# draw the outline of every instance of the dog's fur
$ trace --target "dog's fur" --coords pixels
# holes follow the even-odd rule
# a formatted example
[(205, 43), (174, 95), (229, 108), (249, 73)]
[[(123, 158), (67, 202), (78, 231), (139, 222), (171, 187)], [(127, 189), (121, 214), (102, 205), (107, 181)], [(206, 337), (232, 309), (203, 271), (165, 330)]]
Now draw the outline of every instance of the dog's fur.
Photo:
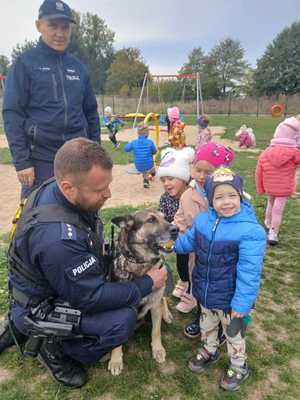
[[(116, 247), (116, 255), (113, 266), (112, 275), (112, 280), (117, 281), (128, 281), (144, 276), (154, 265), (158, 268), (162, 267), (161, 253), (171, 252), (170, 244), (176, 238), (177, 232), (177, 228), (165, 220), (163, 214), (157, 211), (143, 210), (125, 216), (113, 218), (111, 222), (120, 227), (120, 231)], [(168, 310), (166, 300), (163, 296), (165, 287), (155, 290), (150, 294), (143, 298), (139, 308), (138, 319), (141, 319), (150, 309), (152, 320), (152, 340), (151, 344), (153, 357), (157, 362), (161, 363), (165, 361), (166, 353), (161, 341), (161, 322), (163, 317), (168, 323), (171, 316)], [(117, 375), (121, 373), (123, 366), (122, 345), (120, 347), (113, 349), (108, 367), (113, 375)]]

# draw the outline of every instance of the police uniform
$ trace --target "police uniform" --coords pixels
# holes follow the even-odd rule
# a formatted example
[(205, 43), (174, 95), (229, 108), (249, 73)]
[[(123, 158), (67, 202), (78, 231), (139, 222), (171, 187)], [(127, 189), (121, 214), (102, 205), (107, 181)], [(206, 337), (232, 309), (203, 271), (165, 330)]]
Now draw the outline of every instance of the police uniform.
[[(127, 342), (135, 327), (137, 315), (134, 306), (140, 303), (141, 299), (152, 291), (153, 280), (147, 275), (131, 282), (106, 282), (104, 275), (103, 257), (99, 252), (99, 246), (94, 239), (97, 231), (97, 218), (94, 213), (81, 211), (73, 205), (64, 197), (55, 180), (50, 180), (44, 184), (37, 194), (32, 193), (27, 202), (34, 196), (33, 210), (58, 206), (66, 211), (77, 215), (79, 219), (87, 229), (81, 229), (72, 224), (64, 222), (38, 222), (34, 220), (17, 230), (13, 243), (15, 253), (22, 262), (33, 271), (37, 272), (49, 284), (46, 288), (37, 281), (35, 285), (21, 273), (11, 267), (9, 280), (12, 290), (24, 296), (27, 301), (19, 300), (20, 296), (16, 296), (11, 307), (11, 317), (18, 330), (25, 334), (24, 317), (29, 314), (33, 303), (37, 304), (48, 296), (69, 302), (72, 307), (76, 308), (82, 312), (80, 332), (93, 338), (87, 338), (64, 341), (63, 346), (65, 354), (81, 362), (88, 363), (97, 361), (100, 357), (111, 349)], [(27, 213), (25, 205), (24, 216)]]
[[(86, 67), (75, 57), (67, 52), (60, 52), (48, 46), (41, 38), (36, 46), (23, 52), (12, 65), (7, 76), (3, 104), (3, 113), (4, 127), (16, 170), (20, 171), (32, 167), (35, 171), (35, 181), (33, 187), (22, 187), (22, 193), (25, 197), (43, 182), (53, 176), (53, 161), (56, 152), (66, 141), (78, 137), (85, 137), (100, 142), (100, 124), (96, 99)], [(65, 3), (58, 1), (45, 1), (41, 7), (39, 17), (46, 17), (50, 14), (55, 14), (56, 18), (62, 18), (72, 22), (70, 9)]]

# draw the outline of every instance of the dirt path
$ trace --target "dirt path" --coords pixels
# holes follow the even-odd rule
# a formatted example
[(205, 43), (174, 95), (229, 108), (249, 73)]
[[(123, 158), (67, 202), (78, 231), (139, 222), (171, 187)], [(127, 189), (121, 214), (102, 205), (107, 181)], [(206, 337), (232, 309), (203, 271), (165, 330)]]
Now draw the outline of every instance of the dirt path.
[[(112, 197), (104, 207), (115, 207), (127, 205), (133, 205), (133, 206), (150, 203), (158, 203), (159, 198), (162, 191), (160, 182), (157, 180), (152, 183), (150, 189), (144, 189), (142, 186), (142, 179), (141, 175), (132, 174), (128, 174), (127, 170), (132, 166), (130, 165), (115, 165), (113, 169), (113, 182), (111, 186), (112, 193)], [(15, 168), (9, 165), (0, 165), (0, 187), (2, 188), (0, 194), (0, 235), (7, 232), (10, 228), (12, 217), (18, 204), (20, 192), (20, 187), (16, 177)]]
[[(106, 207), (114, 207), (128, 205), (133, 205), (133, 206), (152, 203), (158, 203), (159, 198), (162, 191), (160, 183), (156, 179), (151, 185), (151, 189), (144, 189), (142, 186), (142, 178), (140, 175), (130, 174), (127, 172), (131, 166), (115, 165), (113, 169), (112, 198), (107, 202)], [(20, 186), (17, 180), (14, 167), (0, 164), (0, 234), (8, 232), (11, 223), (12, 217), (18, 204), (20, 192)], [(220, 136), (225, 132), (225, 128), (221, 127), (212, 127), (215, 140), (226, 145), (230, 145), (235, 151), (240, 151), (236, 143), (229, 140), (223, 139)], [(197, 136), (197, 127), (191, 126), (187, 126), (185, 130), (188, 144), (195, 144)], [(136, 137), (136, 132), (131, 129), (127, 129), (118, 133), (118, 139), (122, 141), (129, 141)], [(0, 148), (7, 147), (6, 139), (4, 135), (0, 135)], [(161, 145), (167, 141), (167, 133), (161, 133)], [(102, 134), (102, 140), (108, 140), (108, 135)], [(154, 138), (154, 133), (152, 132), (149, 137)], [(255, 149), (251, 152), (256, 152), (260, 149)]]

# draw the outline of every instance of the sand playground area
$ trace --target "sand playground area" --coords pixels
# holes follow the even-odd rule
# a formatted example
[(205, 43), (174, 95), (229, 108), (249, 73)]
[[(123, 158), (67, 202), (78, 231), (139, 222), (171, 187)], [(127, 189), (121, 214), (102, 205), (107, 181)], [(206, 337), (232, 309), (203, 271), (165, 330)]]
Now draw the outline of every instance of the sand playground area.
[[(151, 189), (144, 189), (142, 185), (142, 179), (140, 175), (127, 173), (133, 167), (130, 165), (114, 165), (113, 170), (113, 181), (111, 186), (112, 198), (107, 201), (105, 207), (116, 207), (128, 205), (135, 206), (151, 204), (154, 205), (158, 203), (162, 190), (160, 182), (156, 179), (151, 183)], [(0, 235), (9, 231), (14, 213), (19, 202), (20, 190), (20, 186), (13, 166), (0, 164), (0, 185), (1, 189), (0, 194)], [(225, 127), (210, 127), (214, 136), (214, 141), (230, 146), (236, 151), (244, 151), (239, 149), (237, 141), (232, 141), (221, 137), (225, 132)], [(186, 126), (185, 131), (188, 145), (194, 145), (197, 137), (197, 126)], [(118, 133), (118, 140), (127, 142), (132, 140), (137, 136), (133, 129), (124, 129)], [(5, 135), (0, 135), (0, 148), (8, 147)], [(160, 138), (160, 145), (163, 146), (167, 141), (167, 134), (162, 132)], [(103, 132), (102, 137), (102, 141), (108, 141), (108, 135)], [(257, 153), (261, 149), (246, 150)], [(154, 141), (154, 134), (152, 131), (149, 136)], [(114, 150), (112, 147), (112, 152), (122, 150)]]

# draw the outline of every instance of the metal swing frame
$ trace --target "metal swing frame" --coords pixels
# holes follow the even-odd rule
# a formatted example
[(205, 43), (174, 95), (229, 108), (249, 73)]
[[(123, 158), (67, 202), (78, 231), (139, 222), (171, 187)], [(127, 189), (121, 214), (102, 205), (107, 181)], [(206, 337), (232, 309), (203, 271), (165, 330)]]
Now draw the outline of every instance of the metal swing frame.
[(139, 112), (145, 89), (146, 87), (147, 95), (147, 107), (148, 105), (148, 86), (150, 79), (157, 80), (158, 84), (158, 90), (159, 102), (160, 100), (160, 89), (159, 84), (160, 80), (165, 79), (175, 79), (173, 78), (182, 79), (190, 79), (196, 81), (196, 106), (197, 120), (200, 116), (200, 106), (201, 108), (201, 114), (205, 113), (204, 112), (204, 107), (202, 93), (202, 88), (200, 76), (199, 72), (194, 73), (178, 74), (171, 74), (163, 75), (159, 74), (153, 75), (147, 72), (146, 72), (144, 76), (143, 82), (138, 103), (135, 117), (133, 123), (133, 128), (135, 128), (137, 120), (137, 116)]

